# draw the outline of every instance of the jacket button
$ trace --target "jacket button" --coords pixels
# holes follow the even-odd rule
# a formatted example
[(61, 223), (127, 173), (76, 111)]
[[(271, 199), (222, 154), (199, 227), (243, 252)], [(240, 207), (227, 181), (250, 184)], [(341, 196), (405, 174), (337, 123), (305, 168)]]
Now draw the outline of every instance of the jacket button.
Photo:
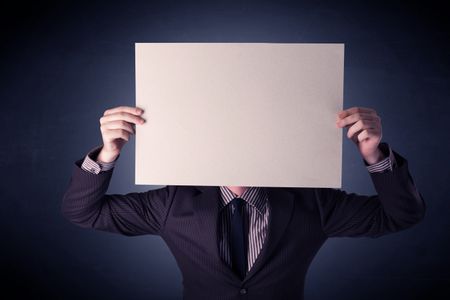
[(240, 288), (240, 293), (241, 295), (245, 295), (247, 293), (247, 289), (246, 288), (242, 288), (241, 290)]

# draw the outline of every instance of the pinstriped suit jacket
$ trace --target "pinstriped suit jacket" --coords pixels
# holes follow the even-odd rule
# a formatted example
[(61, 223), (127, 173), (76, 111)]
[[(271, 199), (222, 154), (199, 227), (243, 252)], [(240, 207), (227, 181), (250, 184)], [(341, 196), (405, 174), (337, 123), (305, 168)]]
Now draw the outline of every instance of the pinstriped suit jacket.
[(411, 227), (423, 219), (425, 212), (425, 204), (422, 196), (416, 188), (409, 172), (406, 159), (394, 152), (397, 165), (392, 171), (380, 173), (370, 173), (377, 195), (365, 196), (329, 188), (280, 188), (268, 187), (270, 214), (267, 240), (252, 268), (244, 279), (240, 280), (220, 258), (217, 240), (217, 229), (220, 187), (206, 186), (170, 186), (141, 193), (115, 194), (106, 194), (113, 170), (92, 174), (81, 169), (82, 159), (76, 161), (68, 187), (64, 195), (61, 209), (64, 216), (74, 223), (82, 227), (112, 232), (130, 236), (146, 234), (159, 235), (165, 241), (175, 258), (183, 276), (183, 299), (302, 299), (306, 272), (314, 256), (328, 237), (342, 236), (353, 237), (377, 237)]

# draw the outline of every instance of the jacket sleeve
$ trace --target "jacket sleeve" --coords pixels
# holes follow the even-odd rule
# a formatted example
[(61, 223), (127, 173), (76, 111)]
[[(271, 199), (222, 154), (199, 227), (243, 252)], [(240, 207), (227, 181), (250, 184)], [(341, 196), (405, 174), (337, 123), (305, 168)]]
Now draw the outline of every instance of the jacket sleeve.
[(94, 174), (86, 171), (81, 168), (83, 160), (81, 159), (75, 162), (73, 172), (67, 189), (64, 194), (61, 207), (61, 211), (64, 216), (73, 223), (82, 227), (111, 232), (129, 236), (148, 234), (159, 234), (162, 230), (171, 204), (176, 190), (176, 186), (168, 186), (158, 189), (145, 192), (122, 194), (105, 194), (108, 188), (111, 177), (114, 169)]
[(424, 218), (426, 206), (422, 196), (418, 191), (409, 172), (407, 160), (392, 150), (396, 163), (393, 169), (383, 172), (369, 173), (377, 194), (370, 196), (348, 193), (342, 190), (327, 188), (315, 189), (315, 194), (318, 205), (323, 230), (328, 237), (377, 237), (408, 228), (418, 223)]

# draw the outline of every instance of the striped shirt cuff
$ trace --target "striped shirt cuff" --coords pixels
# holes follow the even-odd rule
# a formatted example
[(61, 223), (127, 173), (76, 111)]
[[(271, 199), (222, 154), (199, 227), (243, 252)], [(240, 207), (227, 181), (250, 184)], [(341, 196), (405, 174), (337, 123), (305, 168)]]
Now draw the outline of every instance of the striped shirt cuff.
[(377, 163), (369, 165), (364, 159), (365, 164), (367, 169), (370, 173), (383, 172), (388, 171), (386, 170), (392, 171), (395, 166), (395, 158), (391, 149), (388, 144), (384, 143), (380, 143), (379, 147), (382, 152), (386, 157), (384, 159)]
[(117, 160), (120, 155), (113, 161), (108, 163), (99, 161), (98, 162), (97, 157), (99, 153), (103, 146), (104, 145), (101, 145), (89, 151), (84, 160), (81, 166), (82, 169), (86, 171), (94, 174), (98, 174), (101, 172), (109, 171), (109, 170), (113, 169)]

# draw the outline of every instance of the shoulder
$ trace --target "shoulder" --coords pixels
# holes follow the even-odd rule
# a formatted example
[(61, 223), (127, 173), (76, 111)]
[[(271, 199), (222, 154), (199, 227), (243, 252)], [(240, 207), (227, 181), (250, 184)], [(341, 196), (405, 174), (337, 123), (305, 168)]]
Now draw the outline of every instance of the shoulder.
[(316, 194), (317, 190), (321, 190), (319, 188), (315, 188), (295, 187), (269, 187), (271, 188), (267, 188), (269, 192), (275, 194), (279, 193), (288, 194), (292, 195), (296, 200), (308, 198), (310, 198)]
[(316, 188), (294, 187), (272, 187), (268, 188), (269, 194), (269, 198), (271, 195), (276, 198), (279, 196), (285, 196), (289, 197), (293, 199), (295, 204), (300, 207), (307, 207), (311, 206), (311, 209), (320, 194), (318, 191), (322, 189)]
[(148, 190), (147, 193), (150, 194), (156, 195), (163, 196), (167, 198), (173, 199), (182, 197), (183, 198), (196, 195), (198, 192), (198, 188), (197, 190), (195, 186), (190, 186), (170, 185), (166, 185), (155, 189)]

